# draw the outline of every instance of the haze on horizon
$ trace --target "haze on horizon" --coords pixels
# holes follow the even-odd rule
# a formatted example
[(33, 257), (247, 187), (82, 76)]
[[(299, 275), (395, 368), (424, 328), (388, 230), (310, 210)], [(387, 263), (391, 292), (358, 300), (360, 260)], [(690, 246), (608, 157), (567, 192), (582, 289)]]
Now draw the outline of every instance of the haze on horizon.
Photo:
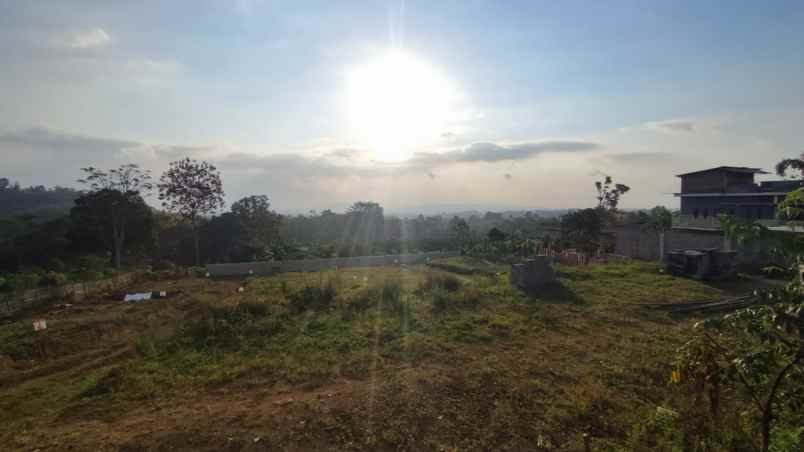
[(588, 207), (594, 202), (593, 183), (605, 173), (632, 187), (621, 207), (677, 206), (670, 193), (678, 190), (675, 174), (720, 165), (771, 167), (776, 161), (802, 153), (800, 130), (804, 118), (804, 5), (799, 2), (609, 2), (591, 5), (587, 2), (389, 1), (364, 2), (192, 1), (103, 2), (76, 0), (55, 2), (4, 1), (0, 7), (0, 153), (3, 163), (0, 176), (28, 184), (75, 186), (81, 167), (136, 163), (158, 174), (173, 160), (187, 156), (211, 161), (221, 170), (228, 201), (250, 194), (267, 194), (278, 210), (324, 209), (371, 199), (391, 209), (425, 205), (498, 205), (549, 208)]

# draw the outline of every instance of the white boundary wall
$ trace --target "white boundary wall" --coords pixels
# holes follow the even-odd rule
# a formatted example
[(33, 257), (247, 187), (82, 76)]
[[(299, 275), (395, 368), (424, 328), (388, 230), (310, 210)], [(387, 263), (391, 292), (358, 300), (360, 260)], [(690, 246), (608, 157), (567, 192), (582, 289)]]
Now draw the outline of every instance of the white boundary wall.
[(456, 252), (425, 252), (427, 253), (367, 256), (336, 258), (254, 262), (219, 264), (208, 264), (206, 267), (211, 277), (245, 276), (250, 274), (264, 276), (285, 272), (312, 272), (339, 268), (360, 267), (372, 267), (404, 264), (409, 265), (425, 263), (431, 259), (450, 257), (460, 255)]

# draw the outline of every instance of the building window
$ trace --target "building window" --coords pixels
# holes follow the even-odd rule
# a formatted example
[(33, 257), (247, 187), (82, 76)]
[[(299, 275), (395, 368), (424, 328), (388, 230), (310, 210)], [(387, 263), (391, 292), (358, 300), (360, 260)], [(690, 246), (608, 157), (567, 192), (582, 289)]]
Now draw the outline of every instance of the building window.
[(704, 219), (708, 218), (709, 214), (709, 210), (710, 209), (707, 208), (703, 209), (703, 217)]

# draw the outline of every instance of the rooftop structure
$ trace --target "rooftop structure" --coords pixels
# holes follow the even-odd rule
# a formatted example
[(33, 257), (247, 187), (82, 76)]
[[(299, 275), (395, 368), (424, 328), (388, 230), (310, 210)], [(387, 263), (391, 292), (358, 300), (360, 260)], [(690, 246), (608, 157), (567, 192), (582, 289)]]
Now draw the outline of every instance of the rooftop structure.
[(762, 222), (769, 226), (778, 226), (777, 204), (785, 198), (788, 193), (802, 186), (802, 181), (781, 180), (756, 183), (754, 179), (756, 174), (769, 174), (759, 168), (722, 166), (713, 168), (676, 175), (681, 179), (681, 192), (674, 195), (681, 198), (681, 212), (680, 227), (719, 228), (719, 214), (728, 214), (742, 219)]

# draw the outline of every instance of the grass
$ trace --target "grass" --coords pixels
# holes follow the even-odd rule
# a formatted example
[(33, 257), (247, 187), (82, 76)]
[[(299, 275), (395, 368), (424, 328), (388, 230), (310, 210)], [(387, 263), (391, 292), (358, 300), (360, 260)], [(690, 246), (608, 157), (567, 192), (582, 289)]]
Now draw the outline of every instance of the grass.
[[(258, 434), (267, 448), (301, 448), (445, 450), (516, 449), (572, 450), (580, 447), (581, 433), (592, 434), (598, 448), (628, 450), (642, 430), (634, 426), (674, 398), (666, 382), (675, 349), (682, 342), (692, 321), (640, 308), (636, 304), (723, 296), (730, 288), (665, 275), (654, 265), (638, 263), (581, 267), (556, 267), (560, 283), (528, 294), (509, 286), (504, 266), (454, 257), (447, 264), (463, 267), (458, 273), (426, 267), (394, 267), (286, 274), (237, 282), (190, 279), (166, 283), (185, 292), (178, 298), (126, 306), (99, 299), (58, 315), (48, 311), (48, 339), (33, 334), (28, 317), (0, 327), (0, 402), (0, 442), (25, 449), (31, 437), (69, 443), (81, 449), (100, 441), (118, 447), (150, 447), (167, 443), (176, 448), (223, 449)], [(154, 417), (171, 420), (168, 425), (147, 423)], [(203, 446), (191, 447), (188, 438), (204, 439)], [(89, 426), (99, 419), (106, 424), (100, 431)]]

